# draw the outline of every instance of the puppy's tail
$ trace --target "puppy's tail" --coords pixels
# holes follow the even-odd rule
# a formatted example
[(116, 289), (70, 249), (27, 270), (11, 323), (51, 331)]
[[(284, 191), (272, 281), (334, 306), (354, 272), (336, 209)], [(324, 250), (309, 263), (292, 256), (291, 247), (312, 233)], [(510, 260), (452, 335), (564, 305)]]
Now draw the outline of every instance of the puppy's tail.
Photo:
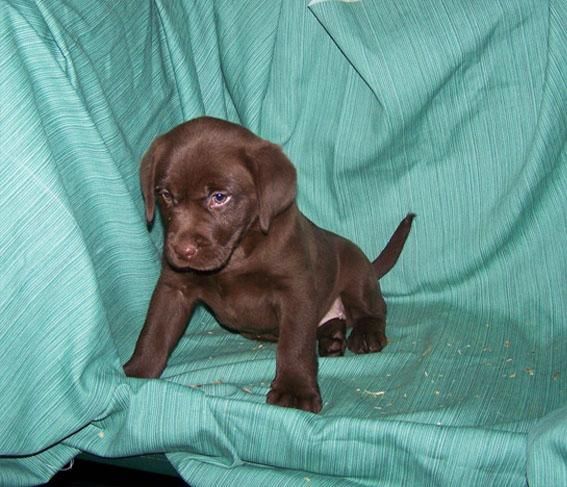
[(396, 263), (403, 248), (410, 231), (415, 214), (409, 213), (401, 222), (380, 254), (372, 263), (378, 279), (379, 279), (386, 275)]

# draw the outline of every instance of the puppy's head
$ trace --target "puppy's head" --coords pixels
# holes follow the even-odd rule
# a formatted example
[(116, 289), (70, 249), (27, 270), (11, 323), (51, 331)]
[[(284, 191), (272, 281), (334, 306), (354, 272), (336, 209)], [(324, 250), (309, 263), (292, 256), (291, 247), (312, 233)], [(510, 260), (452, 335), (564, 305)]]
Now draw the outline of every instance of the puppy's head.
[(215, 271), (224, 267), (248, 230), (257, 223), (263, 233), (267, 234), (273, 219), (293, 203), (296, 192), (296, 178), (295, 169), (279, 147), (260, 138), (241, 126), (209, 117), (203, 117), (182, 124), (155, 140), (143, 158), (141, 165), (141, 182), (148, 224), (154, 220), (156, 200), (166, 227), (164, 252), (169, 265), (179, 270)]

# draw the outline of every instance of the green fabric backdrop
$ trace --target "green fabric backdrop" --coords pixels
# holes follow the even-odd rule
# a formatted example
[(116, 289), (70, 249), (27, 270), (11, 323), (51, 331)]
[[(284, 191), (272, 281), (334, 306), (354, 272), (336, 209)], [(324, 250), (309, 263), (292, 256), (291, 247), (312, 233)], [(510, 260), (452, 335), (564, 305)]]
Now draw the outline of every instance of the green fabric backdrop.
[[(567, 486), (567, 151), (567, 17), (565, 0), (419, 0), (303, 1), (140, 1), (2, 0), (0, 8), (0, 486), (34, 485), (46, 481), (81, 451), (112, 458), (162, 451), (192, 486), (233, 485), (432, 485)], [(320, 416), (266, 405), (264, 399), (275, 370), (275, 348), (225, 332), (203, 308), (196, 312), (161, 381), (126, 379), (120, 366), (132, 352), (158, 274), (162, 232), (159, 224), (147, 232), (138, 182), (139, 159), (153, 138), (178, 123), (204, 113), (237, 121), (282, 146), (298, 168), (300, 207), (314, 221), (354, 240), (373, 259), (408, 210), (419, 215), (399, 263), (381, 283), (389, 308), (389, 345), (381, 354), (320, 359), (320, 382), (325, 407)]]

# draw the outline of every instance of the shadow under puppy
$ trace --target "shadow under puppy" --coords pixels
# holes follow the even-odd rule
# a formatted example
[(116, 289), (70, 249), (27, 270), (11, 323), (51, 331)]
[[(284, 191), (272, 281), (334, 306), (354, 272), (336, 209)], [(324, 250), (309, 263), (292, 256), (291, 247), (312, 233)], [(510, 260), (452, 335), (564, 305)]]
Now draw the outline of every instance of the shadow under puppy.
[[(141, 162), (141, 182), (148, 224), (154, 220), (156, 197), (166, 230), (161, 274), (153, 294), (145, 323), (132, 356), (124, 367), (126, 375), (136, 377), (159, 377), (166, 365), (169, 355), (184, 332), (195, 305), (200, 302), (208, 306), (222, 325), (253, 339), (277, 341), (276, 374), (267, 397), (268, 403), (315, 412), (321, 411), (321, 398), (317, 381), (317, 339), (321, 356), (342, 355), (346, 346), (356, 354), (380, 351), (386, 344), (385, 325), (386, 307), (377, 280), (395, 264), (409, 232), (414, 214), (410, 214), (403, 220), (378, 258), (372, 264), (359, 248), (350, 241), (316, 226), (299, 211), (296, 205), (296, 171), (280, 148), (236, 124), (203, 116), (180, 125), (155, 140)], [(353, 328), (346, 340), (346, 326)]]

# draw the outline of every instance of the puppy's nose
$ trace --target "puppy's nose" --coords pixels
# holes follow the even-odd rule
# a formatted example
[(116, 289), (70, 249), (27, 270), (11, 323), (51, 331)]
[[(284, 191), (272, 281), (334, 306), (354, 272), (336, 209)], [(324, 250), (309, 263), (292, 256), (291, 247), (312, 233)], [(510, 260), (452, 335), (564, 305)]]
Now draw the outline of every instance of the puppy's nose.
[(184, 259), (189, 259), (193, 257), (197, 254), (197, 247), (191, 244), (187, 244), (178, 249), (178, 254), (179, 252), (180, 256), (186, 258)]

